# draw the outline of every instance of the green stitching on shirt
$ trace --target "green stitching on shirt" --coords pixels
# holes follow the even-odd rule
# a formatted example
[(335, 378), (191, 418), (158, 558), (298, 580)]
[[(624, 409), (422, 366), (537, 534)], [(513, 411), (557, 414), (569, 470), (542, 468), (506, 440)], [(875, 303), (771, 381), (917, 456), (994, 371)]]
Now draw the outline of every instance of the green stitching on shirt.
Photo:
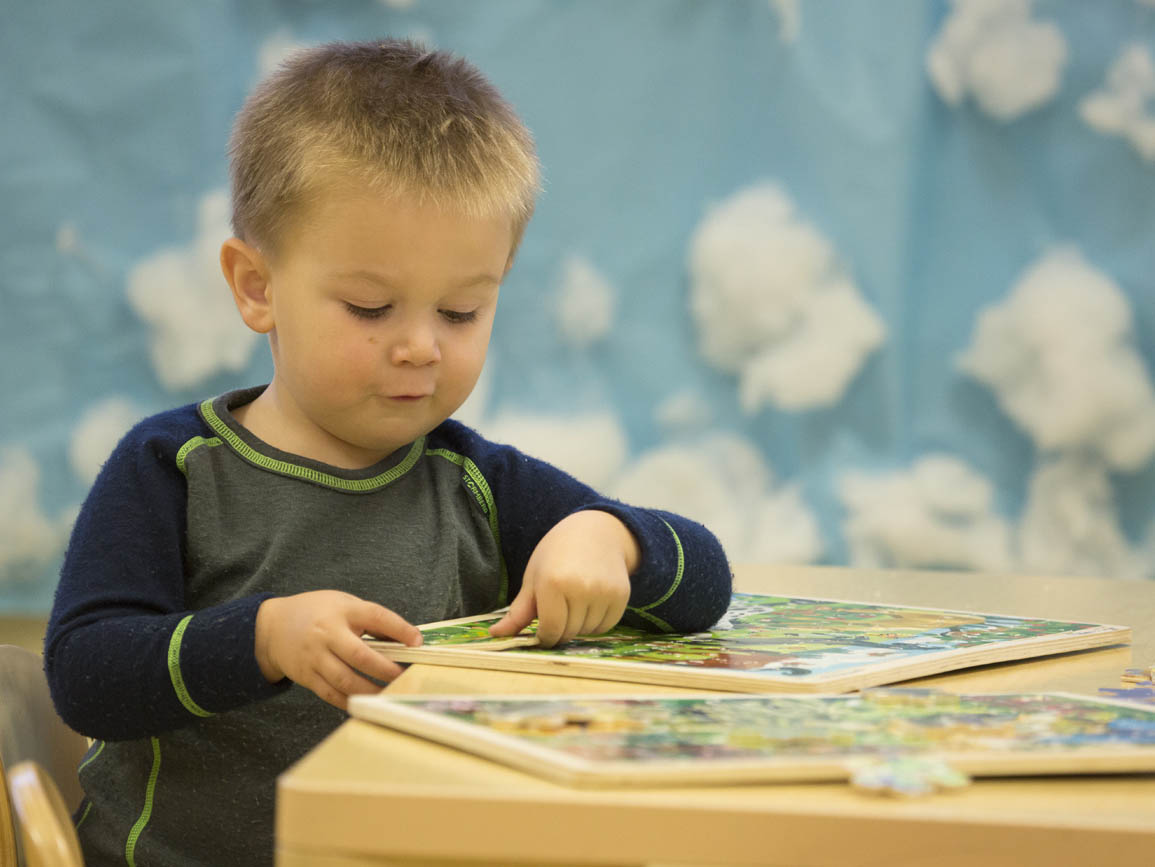
[(355, 492), (364, 492), (374, 490), (389, 484), (407, 473), (415, 464), (423, 452), (425, 437), (421, 437), (416, 440), (401, 463), (371, 478), (351, 480), (342, 478), (311, 468), (271, 458), (260, 453), (243, 441), (215, 412), (212, 406), (213, 399), (206, 399), (200, 406), (201, 411), (212, 429), (243, 458), (256, 466), (287, 476), (309, 481), (339, 490)]
[(650, 609), (657, 607), (669, 599), (677, 589), (683, 577), (685, 564), (684, 551), (677, 533), (671, 525), (663, 520), (667, 527), (673, 535), (677, 550), (678, 560), (676, 573), (673, 582), (664, 595), (654, 602), (638, 608), (630, 607), (629, 610), (654, 623), (667, 632), (674, 632), (673, 628), (663, 620), (649, 613)]
[(90, 811), (92, 807), (92, 803), (90, 800), (86, 805), (84, 810), (82, 814), (75, 824), (75, 828), (78, 830), (88, 816)]
[(202, 445), (212, 447), (220, 445), (222, 441), (217, 437), (207, 438), (196, 436), (187, 441), (180, 449), (177, 454), (176, 459), (177, 466), (181, 473), (187, 477), (187, 470), (186, 463), (187, 455), (196, 448)]
[(78, 766), (77, 771), (78, 774), (101, 754), (104, 748), (106, 743), (105, 741), (100, 741), (100, 745), (92, 755), (86, 759)]
[(635, 610), (642, 611), (647, 611), (662, 604), (670, 598), (679, 586), (683, 577), (685, 564), (684, 557), (684, 552), (678, 535), (672, 526), (663, 519), (663, 521), (673, 535), (677, 550), (678, 560), (676, 574), (673, 582), (665, 594), (656, 601), (640, 608)]
[(481, 471), (470, 458), (447, 449), (428, 449), (425, 454), (444, 458), (463, 468), (465, 474), (462, 479), (463, 484), (470, 491), (487, 517), (492, 536), (497, 546), (500, 560), (500, 576), (499, 605), (506, 604), (508, 593), (508, 576), (502, 548), (496, 507), (491, 490)]
[(168, 652), (168, 666), (171, 680), (178, 698), (184, 707), (196, 716), (207, 717), (214, 715), (201, 708), (191, 697), (184, 682), (180, 667), (180, 648), (183, 635), (193, 615), (189, 614), (180, 621), (174, 630), (171, 637)]
[(144, 807), (140, 816), (130, 831), (127, 841), (125, 851), (126, 861), (129, 867), (136, 867), (135, 856), (136, 845), (151, 816), (156, 785), (160, 767), (161, 757), (160, 747), (158, 738), (150, 737), (153, 750), (153, 762), (146, 790)]
[(640, 608), (628, 607), (627, 610), (647, 620), (656, 625), (664, 632), (671, 633), (675, 631), (668, 623), (645, 610)]

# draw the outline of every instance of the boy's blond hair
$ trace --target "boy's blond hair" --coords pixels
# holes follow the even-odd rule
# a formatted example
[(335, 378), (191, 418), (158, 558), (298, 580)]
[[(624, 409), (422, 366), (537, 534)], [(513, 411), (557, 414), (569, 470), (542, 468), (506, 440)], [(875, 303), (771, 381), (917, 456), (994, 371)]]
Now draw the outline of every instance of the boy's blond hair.
[(514, 250), (531, 215), (541, 180), (532, 137), (508, 103), (476, 68), (464, 59), (405, 40), (385, 40), (361, 43), (332, 43), (296, 52), (254, 90), (237, 116), (229, 144), (234, 233), (274, 257), (291, 221), (327, 188), (338, 183), (360, 184), (377, 193), (415, 196), (421, 201), (474, 217), (509, 216), (513, 226)]

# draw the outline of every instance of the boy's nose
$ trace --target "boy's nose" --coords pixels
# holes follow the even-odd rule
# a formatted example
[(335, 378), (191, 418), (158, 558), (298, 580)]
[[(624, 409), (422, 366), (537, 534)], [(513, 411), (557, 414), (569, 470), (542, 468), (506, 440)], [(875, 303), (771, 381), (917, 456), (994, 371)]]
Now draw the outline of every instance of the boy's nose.
[(398, 337), (391, 350), (391, 359), (393, 363), (398, 365), (405, 364), (420, 366), (431, 364), (440, 361), (440, 349), (433, 329), (426, 326), (413, 326), (405, 329)]

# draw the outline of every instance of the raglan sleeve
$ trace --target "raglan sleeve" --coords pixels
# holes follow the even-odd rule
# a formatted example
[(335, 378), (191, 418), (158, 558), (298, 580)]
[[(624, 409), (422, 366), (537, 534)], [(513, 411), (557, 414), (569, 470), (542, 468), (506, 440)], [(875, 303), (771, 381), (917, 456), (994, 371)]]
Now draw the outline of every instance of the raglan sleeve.
[(246, 597), (198, 611), (187, 610), (185, 599), (185, 539), (188, 488), (177, 461), (181, 436), (167, 426), (144, 422), (124, 438), (104, 466), (79, 512), (65, 556), (45, 639), (45, 669), (56, 710), (73, 729), (96, 739), (118, 740), (154, 735), (277, 693), (288, 683), (270, 684), (261, 674), (254, 653), (256, 611), (267, 596)]
[(510, 599), (518, 592), (528, 560), (538, 542), (558, 521), (578, 511), (596, 509), (615, 515), (631, 532), (639, 545), (640, 561), (631, 578), (631, 596), (622, 622), (652, 631), (689, 633), (708, 629), (723, 615), (730, 603), (733, 581), (727, 557), (718, 539), (703, 525), (672, 512), (631, 506), (605, 497), (556, 467), (509, 447), (489, 443), (476, 434), (466, 434), (477, 465), (491, 488), (510, 585)]

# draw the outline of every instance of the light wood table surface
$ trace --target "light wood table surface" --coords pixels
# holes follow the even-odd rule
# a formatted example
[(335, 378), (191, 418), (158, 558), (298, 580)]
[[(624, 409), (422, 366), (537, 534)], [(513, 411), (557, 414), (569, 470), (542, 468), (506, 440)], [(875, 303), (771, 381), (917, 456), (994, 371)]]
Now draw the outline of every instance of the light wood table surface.
[[(348, 721), (278, 780), (276, 840), (278, 867), (363, 867), (387, 865), (710, 865), (773, 865), (777, 867), (908, 867), (1004, 867), (1155, 864), (1155, 775), (982, 779), (961, 791), (912, 800), (892, 800), (859, 793), (843, 783), (595, 791), (569, 788), (452, 749), (357, 720)], [(1126, 625), (1133, 629), (1133, 645), (996, 665), (909, 682), (957, 692), (1062, 690), (1094, 695), (1099, 687), (1116, 687), (1126, 666), (1155, 664), (1155, 582), (778, 566), (737, 567), (735, 590), (924, 606)], [(388, 693), (670, 693), (670, 688), (415, 664), (387, 689)]]

